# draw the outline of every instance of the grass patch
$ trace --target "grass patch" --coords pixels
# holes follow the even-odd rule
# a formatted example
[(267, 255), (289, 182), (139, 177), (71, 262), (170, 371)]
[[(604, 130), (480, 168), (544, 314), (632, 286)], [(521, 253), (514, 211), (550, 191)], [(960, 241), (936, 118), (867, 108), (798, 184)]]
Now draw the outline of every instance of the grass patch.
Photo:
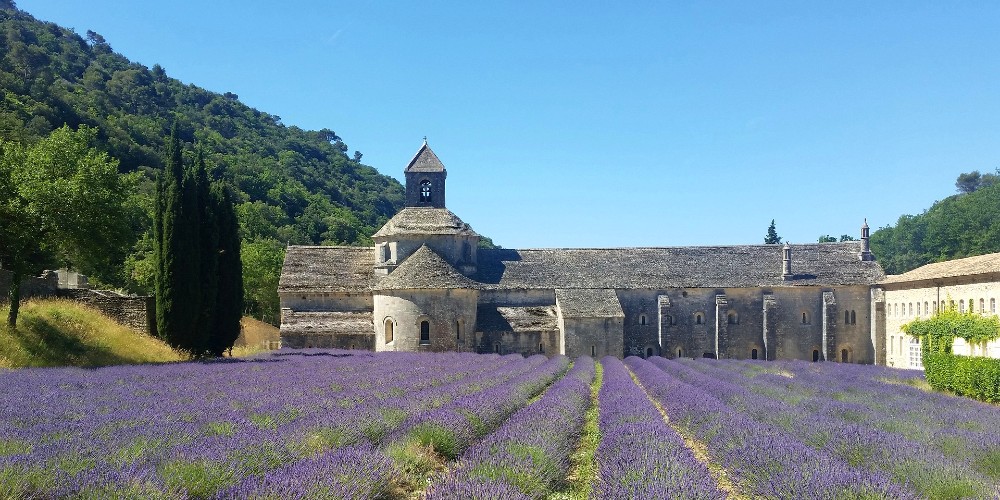
[(414, 492), (422, 491), (426, 486), (428, 478), (433, 474), (445, 472), (447, 460), (430, 445), (423, 444), (413, 439), (408, 439), (403, 442), (391, 445), (387, 450), (387, 454), (394, 462), (399, 472), (393, 479), (391, 498), (407, 498), (412, 497)]
[[(179, 361), (189, 359), (185, 355), (170, 348), (167, 344), (156, 338), (136, 332), (117, 323), (95, 310), (73, 301), (56, 299), (28, 300), (21, 304), (17, 327), (12, 330), (4, 323), (0, 328), (0, 368), (73, 366), (86, 367)], [(0, 308), (0, 314), (5, 318), (9, 310), (9, 306)]]
[(205, 460), (188, 461), (184, 460), (174, 460), (161, 465), (159, 472), (168, 490), (185, 490), (189, 498), (202, 499), (213, 497), (219, 491), (235, 482), (235, 473), (223, 464)]

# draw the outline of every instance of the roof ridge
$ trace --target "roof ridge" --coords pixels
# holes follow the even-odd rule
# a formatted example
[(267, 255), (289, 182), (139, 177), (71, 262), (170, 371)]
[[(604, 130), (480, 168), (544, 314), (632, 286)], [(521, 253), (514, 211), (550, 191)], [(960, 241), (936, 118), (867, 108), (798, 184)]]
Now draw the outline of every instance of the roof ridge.
[(417, 250), (403, 261), (392, 273), (378, 281), (374, 288), (376, 290), (472, 288), (478, 288), (478, 284), (462, 274), (426, 244), (422, 244)]

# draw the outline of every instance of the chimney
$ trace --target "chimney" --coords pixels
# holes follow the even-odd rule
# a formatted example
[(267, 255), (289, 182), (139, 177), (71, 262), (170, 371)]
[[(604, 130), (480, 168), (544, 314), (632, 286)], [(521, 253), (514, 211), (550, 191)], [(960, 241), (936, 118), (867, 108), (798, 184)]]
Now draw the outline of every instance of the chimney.
[(874, 257), (870, 250), (870, 231), (866, 217), (861, 228), (861, 236), (862, 248), (859, 257), (861, 261), (873, 261)]
[(791, 254), (791, 250), (790, 246), (787, 241), (784, 245), (782, 250), (783, 254), (783, 263), (782, 280), (788, 280), (792, 278)]

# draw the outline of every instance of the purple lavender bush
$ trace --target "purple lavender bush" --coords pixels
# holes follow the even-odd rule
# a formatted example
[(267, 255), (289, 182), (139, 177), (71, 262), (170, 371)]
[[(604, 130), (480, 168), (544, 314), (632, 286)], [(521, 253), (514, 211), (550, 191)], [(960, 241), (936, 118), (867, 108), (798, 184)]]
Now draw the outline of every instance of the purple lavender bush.
[(595, 456), (598, 466), (598, 479), (594, 491), (594, 498), (611, 499), (656, 498), (698, 499), (725, 498), (706, 466), (698, 461), (690, 450), (686, 448), (682, 437), (667, 425), (661, 413), (653, 405), (643, 390), (632, 379), (627, 368), (615, 357), (602, 358), (603, 383), (599, 393), (599, 426), (601, 437)]
[(683, 382), (643, 359), (632, 357), (625, 360), (653, 398), (661, 404), (673, 423), (704, 443), (712, 461), (721, 466), (738, 486), (749, 495), (779, 498), (811, 498), (822, 499), (850, 497), (879, 498), (917, 498), (914, 493), (896, 483), (886, 473), (856, 468), (844, 460), (810, 447), (785, 430), (756, 421), (738, 407), (731, 407), (714, 396), (716, 386), (724, 383), (706, 376), (697, 386)]
[(424, 496), (428, 499), (472, 498), (505, 498), (499, 495), (515, 492), (515, 498), (544, 498), (563, 482), (570, 467), (570, 456), (576, 446), (584, 421), (585, 413), (590, 404), (590, 385), (595, 375), (595, 363), (590, 357), (580, 357), (564, 377), (548, 388), (539, 400), (517, 411), (501, 427), (467, 450), (448, 474), (431, 485)]

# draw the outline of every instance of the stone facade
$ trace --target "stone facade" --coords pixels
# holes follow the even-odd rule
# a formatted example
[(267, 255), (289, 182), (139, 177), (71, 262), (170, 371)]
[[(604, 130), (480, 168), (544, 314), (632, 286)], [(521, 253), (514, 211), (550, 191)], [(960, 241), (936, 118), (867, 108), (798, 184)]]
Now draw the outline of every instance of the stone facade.
[[(881, 282), (873, 296), (873, 309), (877, 309), (885, 328), (876, 334), (880, 337), (876, 350), (879, 364), (904, 368), (922, 369), (919, 340), (905, 334), (901, 327), (917, 318), (927, 318), (943, 308), (953, 308), (963, 312), (968, 311), (985, 315), (996, 315), (1000, 294), (1000, 253), (996, 253), (926, 265), (903, 274), (889, 276)], [(976, 355), (1000, 358), (1000, 340), (978, 345), (969, 345), (962, 339), (956, 339), (952, 350), (955, 354)]]
[(860, 242), (801, 245), (765, 245), (604, 249), (478, 249), (479, 235), (445, 206), (446, 169), (425, 142), (406, 168), (406, 206), (373, 236), (374, 247), (288, 247), (280, 284), (283, 345), (292, 347), (353, 346), (370, 350), (462, 351), (603, 356), (651, 355), (748, 359), (795, 359), (869, 363), (876, 362), (873, 285), (885, 276), (868, 249), (868, 225), (864, 225)]

